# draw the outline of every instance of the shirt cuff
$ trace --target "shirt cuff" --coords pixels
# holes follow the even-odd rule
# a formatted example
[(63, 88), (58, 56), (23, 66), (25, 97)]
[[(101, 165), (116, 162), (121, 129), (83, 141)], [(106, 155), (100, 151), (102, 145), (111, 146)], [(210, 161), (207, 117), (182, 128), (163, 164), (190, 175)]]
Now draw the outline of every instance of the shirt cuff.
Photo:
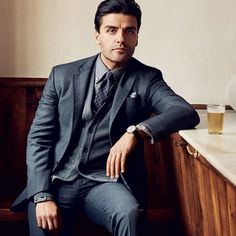
[(144, 124), (141, 123), (137, 125), (136, 126), (138, 130), (142, 130), (146, 135), (146, 138), (150, 138), (151, 144), (154, 144), (154, 135), (152, 133)]
[(53, 197), (51, 193), (45, 192), (42, 192), (35, 194), (33, 198), (33, 201), (36, 205), (36, 203), (43, 202), (51, 200), (53, 200)]

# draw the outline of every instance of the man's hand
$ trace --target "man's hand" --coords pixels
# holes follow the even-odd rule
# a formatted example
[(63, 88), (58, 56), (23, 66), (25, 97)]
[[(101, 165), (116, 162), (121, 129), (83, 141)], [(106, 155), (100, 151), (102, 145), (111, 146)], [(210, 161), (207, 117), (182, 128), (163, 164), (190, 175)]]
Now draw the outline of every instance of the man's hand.
[(109, 177), (114, 178), (118, 178), (120, 173), (125, 171), (125, 166), (128, 156), (137, 144), (137, 140), (135, 136), (133, 134), (125, 133), (114, 145), (110, 150), (106, 165), (106, 175)]
[(50, 200), (50, 201), (41, 202), (36, 204), (36, 216), (38, 228), (39, 227), (43, 229), (52, 231), (56, 231), (61, 227), (59, 210), (57, 206), (54, 201)]

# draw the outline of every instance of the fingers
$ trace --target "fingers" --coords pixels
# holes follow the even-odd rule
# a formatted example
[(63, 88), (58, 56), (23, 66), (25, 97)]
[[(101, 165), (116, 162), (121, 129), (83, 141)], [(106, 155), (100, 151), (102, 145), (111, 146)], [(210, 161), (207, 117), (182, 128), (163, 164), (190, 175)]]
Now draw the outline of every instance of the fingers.
[(54, 217), (49, 216), (45, 217), (41, 217), (37, 218), (37, 222), (38, 226), (39, 227), (43, 229), (50, 230), (50, 231), (53, 230), (57, 230), (58, 228), (58, 220)]
[(114, 170), (115, 174), (115, 178), (118, 178), (121, 170), (121, 165), (120, 158), (116, 158), (119, 160), (115, 160), (114, 163), (114, 167), (112, 167), (116, 170)]
[(38, 227), (40, 228), (44, 228), (42, 226), (42, 222), (41, 218), (37, 217), (36, 218)]
[(106, 165), (106, 175), (109, 177), (114, 178), (118, 178), (121, 172), (123, 173), (125, 171), (125, 167), (126, 155), (121, 153), (117, 154), (112, 154), (110, 151)]
[(121, 160), (121, 173), (124, 173), (125, 171), (126, 158), (125, 155), (122, 155)]
[(54, 229), (59, 229), (60, 227), (60, 220), (58, 219), (59, 217), (55, 218), (53, 218), (53, 221)]
[(55, 225), (54, 226), (54, 221), (55, 221), (57, 220), (53, 219), (53, 217), (50, 217), (47, 221), (48, 228), (50, 231), (56, 229), (57, 229)]
[(115, 156), (110, 153), (108, 157), (106, 168), (107, 172), (107, 176), (110, 177), (112, 178), (110, 179), (114, 179), (115, 175), (115, 169), (117, 172), (118, 168), (118, 167), (116, 168), (115, 166), (116, 160)]
[(46, 201), (48, 202), (37, 203), (36, 208), (36, 216), (38, 228), (39, 227), (43, 229), (52, 231), (54, 230), (58, 230), (60, 226), (59, 221), (59, 217), (58, 210), (56, 204), (52, 201)]
[(137, 140), (133, 134), (131, 134), (125, 133), (112, 147), (109, 154), (106, 165), (106, 175), (109, 177), (114, 178), (118, 178), (120, 174), (120, 172), (124, 172), (127, 158), (134, 148), (137, 143)]
[(110, 156), (109, 154), (106, 164), (106, 176), (109, 177), (110, 177)]

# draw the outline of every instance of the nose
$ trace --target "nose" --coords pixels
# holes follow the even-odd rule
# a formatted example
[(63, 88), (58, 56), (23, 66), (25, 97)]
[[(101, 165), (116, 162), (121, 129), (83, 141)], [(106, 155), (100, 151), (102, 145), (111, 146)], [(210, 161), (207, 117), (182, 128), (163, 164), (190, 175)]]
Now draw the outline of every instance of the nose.
[(124, 34), (125, 33), (121, 30), (117, 32), (117, 36), (116, 41), (118, 43), (123, 43), (125, 39)]

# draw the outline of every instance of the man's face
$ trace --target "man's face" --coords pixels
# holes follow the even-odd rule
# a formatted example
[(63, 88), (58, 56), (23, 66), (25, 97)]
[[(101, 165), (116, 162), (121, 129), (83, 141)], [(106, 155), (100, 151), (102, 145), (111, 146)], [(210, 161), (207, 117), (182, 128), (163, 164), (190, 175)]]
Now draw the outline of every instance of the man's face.
[(96, 42), (100, 45), (101, 51), (101, 58), (104, 63), (109, 69), (113, 69), (118, 68), (125, 64), (132, 56), (134, 52), (135, 48), (138, 43), (138, 36), (137, 21), (134, 16), (121, 14), (111, 13), (113, 14), (108, 14), (102, 17), (102, 20), (100, 28), (100, 32), (96, 32)]

